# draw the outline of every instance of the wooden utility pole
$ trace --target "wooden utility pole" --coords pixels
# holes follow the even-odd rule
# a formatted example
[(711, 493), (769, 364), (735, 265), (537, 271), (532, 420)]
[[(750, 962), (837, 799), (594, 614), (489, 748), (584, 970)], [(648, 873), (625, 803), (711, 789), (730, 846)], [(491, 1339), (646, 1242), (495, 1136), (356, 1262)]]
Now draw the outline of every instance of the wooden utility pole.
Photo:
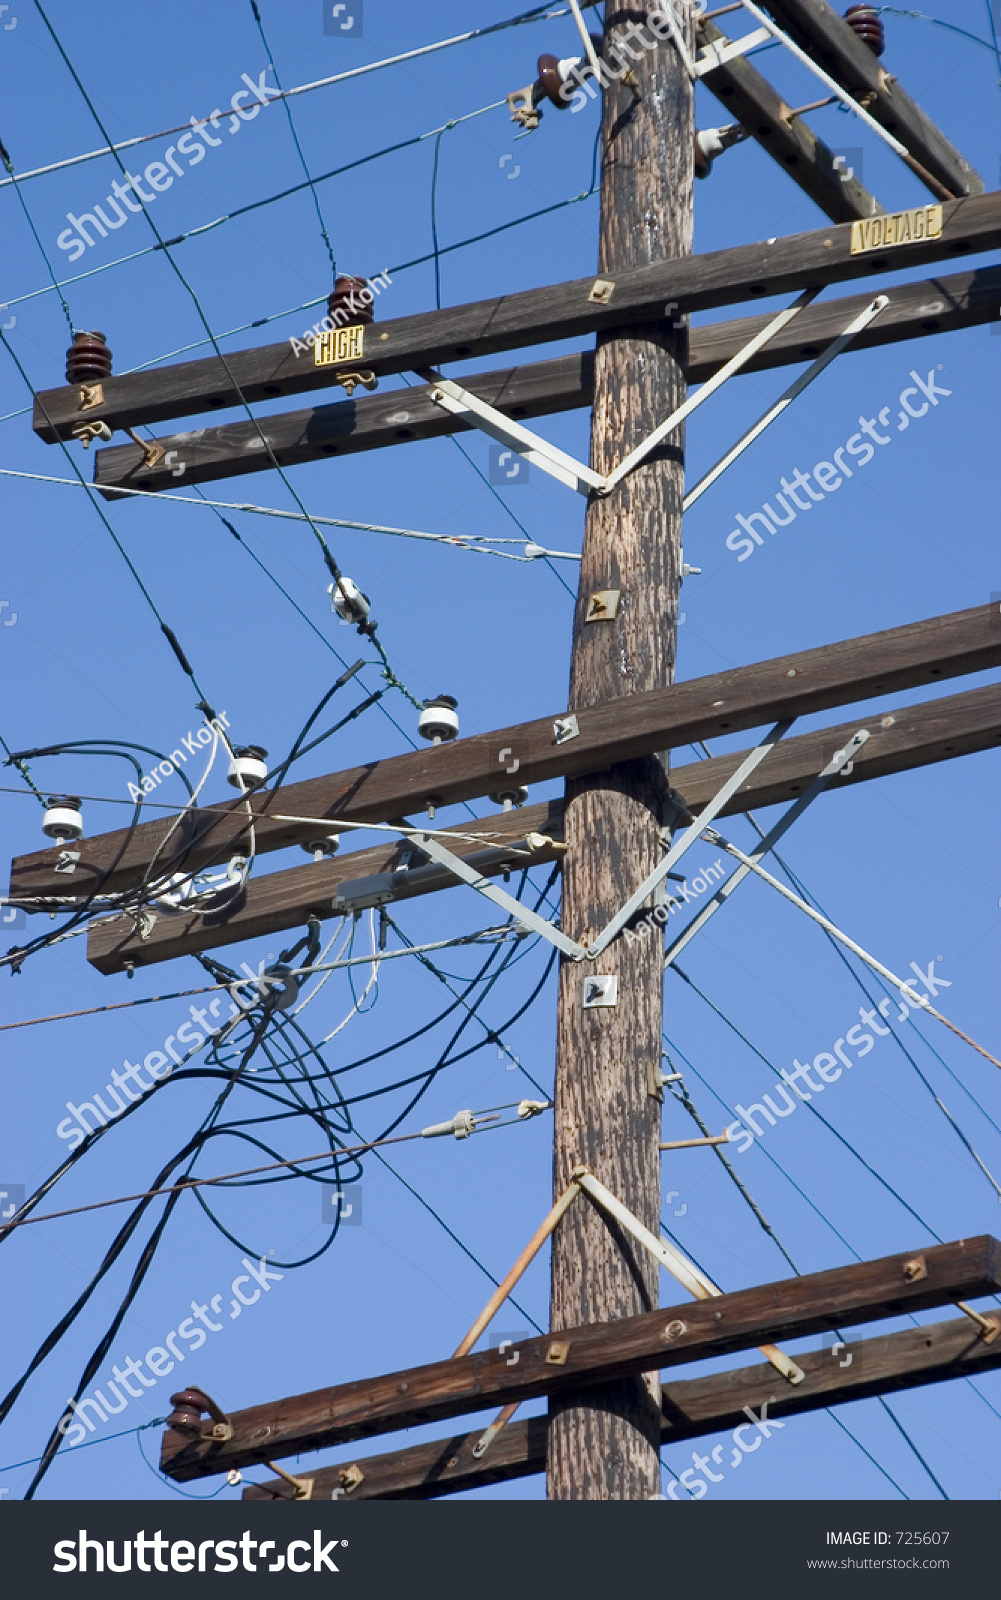
[[(559, 982), (555, 1111), (554, 1193), (562, 1194), (576, 1165), (583, 1163), (657, 1235), (660, 1215), (660, 1102), (648, 1092), (649, 1070), (661, 1060), (663, 971), (659, 942), (618, 939), (595, 965), (563, 962)], [(588, 507), (570, 673), (569, 710), (671, 684), (675, 667), (684, 475), (683, 433), (673, 437), (605, 499), (593, 498)], [(638, 16), (608, 7), (604, 57), (630, 65), (637, 91), (617, 82), (603, 93), (599, 277), (611, 281), (630, 268), (691, 254), (693, 238), (693, 92), (675, 45), (616, 47)], [(631, 761), (568, 783), (562, 927), (585, 944), (600, 930), (662, 857), (661, 818), (667, 787), (667, 754)], [(547, 1481), (549, 1499), (645, 1500), (659, 1492), (660, 1386), (657, 1372), (551, 1399)], [(671, 317), (597, 338), (590, 460), (604, 474), (686, 398), (687, 319)], [(658, 1267), (613, 1230), (595, 1208), (584, 1202), (568, 1213), (555, 1234), (552, 1257), (551, 1329), (623, 1319), (659, 1305)], [(585, 987), (596, 973), (618, 975), (616, 1006), (583, 1010)], [(617, 590), (600, 619), (591, 621), (593, 593)]]

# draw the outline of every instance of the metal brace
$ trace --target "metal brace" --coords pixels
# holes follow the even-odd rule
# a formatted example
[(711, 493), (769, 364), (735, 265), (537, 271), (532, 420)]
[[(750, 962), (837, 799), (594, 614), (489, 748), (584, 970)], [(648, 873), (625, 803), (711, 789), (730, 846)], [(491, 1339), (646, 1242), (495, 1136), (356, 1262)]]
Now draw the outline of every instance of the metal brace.
[(578, 462), (537, 434), (514, 421), (470, 391), (451, 380), (432, 374), (432, 384), (427, 393), (432, 402), (451, 414), (466, 416), (475, 426), (569, 487), (587, 497), (591, 489), (599, 489), (606, 481), (600, 474)]
[(315, 1482), (314, 1478), (301, 1478), (291, 1475), (271, 1460), (264, 1463), (281, 1478), (292, 1486), (295, 1492), (294, 1499), (300, 1501), (311, 1500)]
[(766, 738), (747, 758), (690, 825), (685, 833), (627, 901), (587, 949), (588, 958), (593, 959), (607, 947), (702, 833), (708, 823), (716, 817), (730, 798), (737, 793), (749, 776), (771, 751), (792, 725), (792, 718), (778, 723)]
[(1001, 1320), (997, 1317), (986, 1317), (964, 1302), (956, 1302), (957, 1308), (964, 1312), (978, 1327), (980, 1339), (987, 1344), (993, 1343), (1001, 1333)]
[[(749, 859), (757, 863), (775, 847), (781, 837), (818, 795), (826, 789), (831, 779), (841, 771), (846, 763), (851, 761), (870, 739), (870, 733), (863, 728), (827, 763), (805, 792), (779, 820), (775, 826), (755, 849)], [(751, 872), (751, 867), (741, 865), (687, 925), (665, 953), (665, 968), (671, 965), (680, 953)]]
[(701, 53), (695, 60), (693, 69), (694, 77), (699, 78), (736, 57), (745, 55), (749, 50), (766, 41), (772, 36), (766, 27), (762, 27), (732, 42), (728, 41), (723, 38), (705, 44)]
[(557, 928), (478, 872), (466, 862), (455, 856), (431, 835), (421, 835), (421, 847), (435, 860), (445, 866), (458, 877), (553, 944), (565, 954), (580, 961), (586, 953), (583, 946), (568, 937)]
[[(592, 1199), (652, 1254), (696, 1299), (703, 1300), (721, 1297), (722, 1291), (679, 1251), (665, 1240), (659, 1239), (620, 1201), (584, 1167), (576, 1167), (571, 1176)], [(758, 1347), (774, 1367), (794, 1386), (803, 1381), (805, 1374), (789, 1356), (772, 1344), (765, 1344)], [(665, 1336), (672, 1337), (669, 1324)], [(683, 1322), (680, 1331), (686, 1331)]]
[(156, 442), (143, 440), (131, 427), (125, 427), (123, 431), (127, 434), (140, 449), (143, 455), (145, 469), (151, 469), (156, 466), (164, 459), (166, 452), (164, 447)]

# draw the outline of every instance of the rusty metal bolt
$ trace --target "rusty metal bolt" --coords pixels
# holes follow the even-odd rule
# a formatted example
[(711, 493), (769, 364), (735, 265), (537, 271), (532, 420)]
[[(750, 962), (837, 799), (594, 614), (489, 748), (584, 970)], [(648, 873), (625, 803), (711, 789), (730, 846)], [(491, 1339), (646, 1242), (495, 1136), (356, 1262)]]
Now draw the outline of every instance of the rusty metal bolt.
[(904, 1278), (908, 1282), (919, 1281), (927, 1276), (927, 1269), (923, 1255), (904, 1262), (903, 1271)]
[(73, 342), (66, 354), (66, 381), (70, 384), (95, 384), (112, 376), (112, 352), (108, 349), (104, 333), (97, 331), (76, 331), (73, 336)]
[(845, 20), (863, 43), (878, 57), (882, 55), (885, 48), (885, 35), (883, 23), (879, 12), (874, 6), (865, 4), (856, 4), (849, 7), (845, 14)]
[(335, 280), (335, 286), (328, 299), (328, 314), (336, 327), (352, 325), (366, 325), (372, 322), (374, 314), (373, 307), (374, 296), (365, 279), (349, 275), (338, 275)]
[(687, 1325), (682, 1319), (674, 1319), (665, 1328), (662, 1336), (665, 1342), (670, 1342), (684, 1335), (687, 1331)]

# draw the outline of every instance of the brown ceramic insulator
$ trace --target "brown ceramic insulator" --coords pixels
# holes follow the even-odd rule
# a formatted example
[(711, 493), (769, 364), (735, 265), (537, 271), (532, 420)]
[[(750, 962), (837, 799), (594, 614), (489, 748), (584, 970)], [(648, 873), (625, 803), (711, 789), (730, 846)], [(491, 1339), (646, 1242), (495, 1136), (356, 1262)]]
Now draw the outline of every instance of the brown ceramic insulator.
[(559, 68), (559, 60), (555, 55), (547, 53), (539, 56), (537, 63), (537, 90), (540, 95), (546, 97), (557, 109), (568, 109), (569, 99), (563, 97), (560, 92), (563, 84)]
[(199, 1430), (202, 1413), (209, 1410), (208, 1397), (197, 1388), (192, 1387), (180, 1391), (170, 1396), (173, 1409), (168, 1419), (169, 1426), (182, 1431)]
[(104, 334), (97, 331), (78, 331), (73, 334), (73, 342), (66, 354), (66, 381), (70, 384), (95, 384), (112, 376), (112, 352), (108, 349)]
[(845, 14), (845, 19), (856, 34), (877, 57), (881, 56), (885, 47), (885, 33), (881, 16), (874, 6), (863, 4), (857, 4), (849, 7)]
[(335, 286), (328, 299), (328, 314), (336, 326), (365, 325), (371, 323), (374, 315), (373, 302), (374, 297), (365, 280), (351, 275), (338, 275), (335, 280)]

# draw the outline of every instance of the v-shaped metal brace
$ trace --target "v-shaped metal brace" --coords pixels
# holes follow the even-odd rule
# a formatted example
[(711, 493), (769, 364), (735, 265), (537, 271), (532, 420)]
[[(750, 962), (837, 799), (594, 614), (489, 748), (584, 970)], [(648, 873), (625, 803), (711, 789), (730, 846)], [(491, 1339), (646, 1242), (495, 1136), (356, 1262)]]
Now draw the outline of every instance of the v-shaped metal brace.
[(594, 958), (607, 947), (677, 862), (686, 852), (788, 730), (793, 718), (777, 724), (766, 738), (745, 760), (691, 824), (683, 836), (639, 887), (590, 946), (583, 946), (509, 894), (465, 861), (454, 855), (435, 836), (428, 834), (414, 835), (425, 852), (491, 901), (500, 906), (577, 962)]
[(594, 489), (601, 495), (610, 494), (620, 480), (639, 463), (772, 339), (819, 293), (819, 289), (808, 289), (801, 294), (791, 306), (779, 313), (639, 445), (606, 477), (584, 465), (452, 380), (435, 376), (427, 394), (434, 403), (454, 415), (467, 415), (474, 424), (493, 438), (584, 496)]

